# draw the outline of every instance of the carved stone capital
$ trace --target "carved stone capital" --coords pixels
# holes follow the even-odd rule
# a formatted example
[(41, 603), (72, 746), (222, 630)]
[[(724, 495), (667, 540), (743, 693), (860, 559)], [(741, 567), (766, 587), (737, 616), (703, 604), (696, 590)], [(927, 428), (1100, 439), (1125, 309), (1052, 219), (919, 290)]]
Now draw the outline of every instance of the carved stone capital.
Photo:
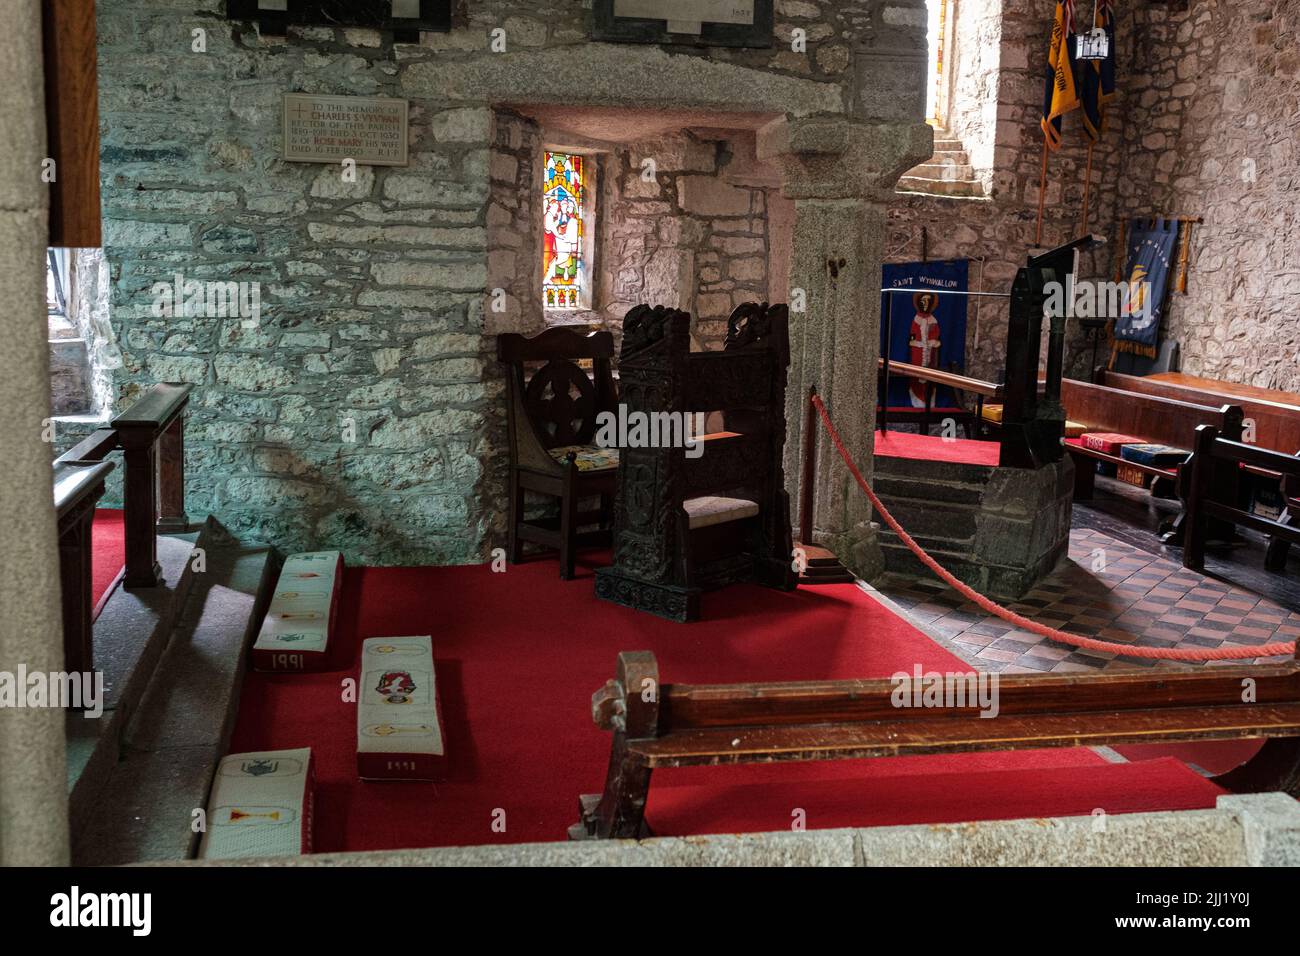
[(776, 163), (782, 171), (782, 193), (791, 200), (861, 198), (887, 203), (902, 173), (933, 155), (933, 130), (920, 120), (865, 123), (838, 117), (787, 117), (773, 121), (758, 132), (758, 159)]

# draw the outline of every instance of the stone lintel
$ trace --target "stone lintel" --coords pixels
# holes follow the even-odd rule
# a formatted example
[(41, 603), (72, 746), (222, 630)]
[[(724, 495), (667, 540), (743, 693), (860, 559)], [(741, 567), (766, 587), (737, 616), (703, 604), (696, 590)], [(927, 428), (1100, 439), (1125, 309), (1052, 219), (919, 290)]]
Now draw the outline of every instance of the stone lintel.
[(589, 42), (543, 49), (500, 53), (485, 52), (470, 59), (414, 63), (404, 70), (401, 81), (405, 94), (438, 100), (525, 104), (572, 104), (577, 90), (584, 105), (643, 108), (650, 103), (657, 109), (706, 108), (727, 112), (785, 113), (798, 116), (821, 113), (843, 114), (847, 109), (842, 88), (836, 84), (783, 75), (697, 56), (670, 53), (658, 47)]
[(933, 130), (921, 121), (862, 122), (836, 117), (786, 117), (765, 125), (758, 133), (758, 159), (777, 162), (783, 170), (783, 193), (791, 199), (830, 199), (860, 197), (883, 203), (891, 201), (894, 188), (903, 172), (933, 155)]

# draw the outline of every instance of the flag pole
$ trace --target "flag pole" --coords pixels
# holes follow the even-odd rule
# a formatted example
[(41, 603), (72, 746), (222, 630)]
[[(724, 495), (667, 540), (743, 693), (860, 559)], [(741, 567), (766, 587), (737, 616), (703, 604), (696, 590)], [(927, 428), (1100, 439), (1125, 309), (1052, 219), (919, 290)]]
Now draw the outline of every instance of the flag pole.
[(1089, 207), (1091, 174), (1095, 142), (1090, 141), (1088, 146), (1083, 199), (1081, 236), (1088, 234)]
[(1046, 133), (1044, 133), (1043, 149), (1040, 179), (1040, 190), (1035, 245), (1041, 248), (1042, 238), (1042, 230), (1044, 213), (1046, 180), (1048, 164), (1048, 155), (1049, 151)]

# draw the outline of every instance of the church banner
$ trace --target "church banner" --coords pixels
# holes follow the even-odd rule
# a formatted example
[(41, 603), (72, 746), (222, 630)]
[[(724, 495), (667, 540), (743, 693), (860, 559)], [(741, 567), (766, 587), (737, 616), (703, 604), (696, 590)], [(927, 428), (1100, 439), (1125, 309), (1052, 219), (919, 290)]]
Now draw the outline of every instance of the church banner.
[[(893, 360), (933, 368), (964, 371), (967, 319), (967, 297), (959, 295), (939, 295), (929, 291), (964, 292), (968, 290), (968, 260), (962, 259), (921, 263), (887, 264), (883, 266), (883, 288), (921, 290), (913, 292), (881, 293), (881, 352)], [(923, 408), (925, 403), (924, 383), (891, 377), (888, 406), (895, 408)], [(953, 407), (957, 400), (949, 388), (937, 388), (932, 407)], [(892, 297), (892, 321), (886, 326), (887, 302)]]
[(1178, 234), (1178, 222), (1174, 220), (1144, 220), (1130, 220), (1128, 232), (1126, 274), (1128, 286), (1120, 314), (1115, 323), (1115, 346), (1117, 350), (1152, 358), (1156, 358), (1160, 327), (1168, 285), (1170, 269)]

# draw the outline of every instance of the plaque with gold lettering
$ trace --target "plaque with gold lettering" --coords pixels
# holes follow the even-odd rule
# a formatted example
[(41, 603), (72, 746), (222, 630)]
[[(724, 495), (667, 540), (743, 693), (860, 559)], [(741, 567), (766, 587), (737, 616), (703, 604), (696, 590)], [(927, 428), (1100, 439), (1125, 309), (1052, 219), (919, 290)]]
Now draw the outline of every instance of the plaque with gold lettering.
[(339, 163), (350, 159), (358, 165), (406, 166), (408, 162), (408, 102), (403, 99), (380, 97), (336, 96), (286, 92), (283, 103), (283, 159), (290, 162)]

